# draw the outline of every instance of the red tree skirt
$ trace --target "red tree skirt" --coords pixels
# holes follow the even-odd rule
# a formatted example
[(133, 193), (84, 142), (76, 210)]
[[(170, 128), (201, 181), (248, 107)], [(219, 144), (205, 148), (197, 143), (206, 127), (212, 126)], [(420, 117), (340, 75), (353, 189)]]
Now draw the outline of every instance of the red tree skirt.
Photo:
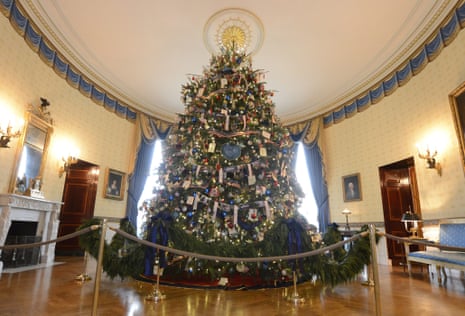
[[(286, 287), (292, 285), (292, 279), (287, 277), (282, 277), (281, 280), (264, 280), (258, 276), (236, 273), (238, 274), (228, 275), (224, 276), (218, 279), (214, 279), (197, 275), (187, 272), (180, 275), (170, 276), (161, 276), (159, 282), (163, 285), (194, 288), (228, 289), (230, 290), (251, 289)], [(141, 280), (148, 282), (155, 283), (157, 279), (156, 275), (149, 276), (141, 275)]]

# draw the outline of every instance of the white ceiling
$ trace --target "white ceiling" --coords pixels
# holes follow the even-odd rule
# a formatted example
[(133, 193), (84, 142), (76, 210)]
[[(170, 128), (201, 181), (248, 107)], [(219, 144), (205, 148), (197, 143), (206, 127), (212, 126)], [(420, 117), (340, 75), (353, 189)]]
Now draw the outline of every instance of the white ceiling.
[(23, 7), (34, 22), (59, 51), (84, 74), (107, 91), (136, 109), (165, 120), (173, 121), (176, 113), (184, 111), (180, 96), (181, 85), (187, 82), (188, 74), (201, 74), (204, 66), (209, 64), (210, 55), (203, 38), (205, 25), (212, 15), (225, 8), (240, 8), (250, 11), (262, 22), (264, 30), (263, 45), (253, 57), (254, 68), (267, 70), (266, 88), (275, 91), (276, 112), (283, 122), (290, 123), (321, 114), (340, 105), (370, 88), (407, 59), (434, 31), (457, 2), (444, 0), (342, 0), (338, 1), (316, 0), (189, 0), (133, 0), (20, 0)]

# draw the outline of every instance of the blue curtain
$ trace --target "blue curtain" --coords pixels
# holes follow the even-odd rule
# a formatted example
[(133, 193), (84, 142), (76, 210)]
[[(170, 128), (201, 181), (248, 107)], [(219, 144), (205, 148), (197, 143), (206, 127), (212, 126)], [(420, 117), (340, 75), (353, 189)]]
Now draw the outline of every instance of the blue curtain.
[(128, 179), (128, 195), (126, 211), (126, 215), (133, 226), (137, 227), (138, 206), (138, 202), (146, 184), (146, 180), (150, 173), (150, 167), (152, 162), (156, 139), (164, 140), (170, 132), (171, 126), (166, 123), (149, 118), (143, 114), (139, 114), (137, 119), (140, 127), (140, 143), (137, 151), (133, 170)]
[(318, 209), (318, 219), (320, 232), (326, 232), (327, 227), (329, 224), (329, 197), (325, 177), (323, 159), (322, 153), (319, 144), (319, 133), (322, 126), (322, 118), (316, 118), (310, 121), (293, 125), (289, 127), (291, 138), (294, 142), (302, 142), (304, 146), (305, 157), (313, 192)]
[(313, 191), (318, 208), (318, 214), (319, 230), (324, 233), (326, 229), (329, 224), (329, 206), (327, 186), (324, 175), (322, 156), (320, 149), (316, 141), (311, 144), (304, 144), (304, 148), (306, 161), (309, 172)]

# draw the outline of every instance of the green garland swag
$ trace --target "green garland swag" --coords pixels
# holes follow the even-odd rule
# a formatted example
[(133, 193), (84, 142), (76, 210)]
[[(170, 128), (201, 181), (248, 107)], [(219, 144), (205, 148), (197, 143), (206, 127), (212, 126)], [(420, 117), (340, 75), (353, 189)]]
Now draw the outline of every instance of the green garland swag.
[[(368, 235), (352, 242), (348, 251), (341, 247), (328, 253), (291, 261), (252, 263), (243, 263), (247, 268), (238, 273), (236, 263), (215, 262), (206, 260), (187, 258), (182, 258), (168, 254), (169, 263), (164, 272), (165, 276), (186, 277), (186, 267), (190, 266), (189, 272), (192, 277), (197, 276), (208, 277), (213, 280), (225, 275), (237, 274), (255, 276), (259, 275), (264, 282), (270, 284), (284, 283), (290, 281), (289, 277), (295, 269), (298, 273), (299, 282), (311, 280), (318, 281), (325, 285), (333, 286), (354, 279), (370, 261), (371, 249)], [(277, 256), (289, 254), (288, 247), (288, 241), (289, 229), (284, 220), (278, 220), (266, 234), (263, 241), (238, 247), (226, 241), (217, 242), (206, 244), (184, 231), (177, 228), (173, 225), (168, 225), (169, 241), (168, 246), (176, 249), (215, 256), (240, 258)], [(103, 269), (110, 278), (120, 277), (122, 279), (129, 277), (138, 278), (143, 274), (145, 246), (116, 234), (109, 245), (105, 242), (104, 248)], [(301, 224), (297, 225), (301, 243), (302, 252), (314, 250), (341, 241), (342, 237), (336, 224), (329, 226), (321, 241), (313, 242)], [(82, 248), (95, 258), (98, 258), (98, 249), (100, 240), (101, 230), (95, 230), (88, 234), (81, 235), (79, 241)], [(135, 236), (135, 229), (127, 219), (122, 219), (120, 223), (120, 229)], [(100, 223), (99, 219), (94, 218), (82, 224), (80, 229)], [(369, 230), (365, 225), (361, 231)]]

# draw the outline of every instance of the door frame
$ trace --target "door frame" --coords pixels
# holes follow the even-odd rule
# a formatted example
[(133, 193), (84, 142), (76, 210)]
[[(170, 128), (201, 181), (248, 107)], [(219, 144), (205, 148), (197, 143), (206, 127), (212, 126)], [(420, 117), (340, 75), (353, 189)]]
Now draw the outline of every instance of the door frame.
[[(404, 173), (408, 174), (408, 186), (410, 191), (410, 195), (412, 207), (411, 211), (421, 216), (421, 210), (417, 180), (416, 174), (414, 157), (411, 157), (386, 165), (379, 167), (380, 186), (383, 209), (383, 215), (385, 227), (385, 232), (400, 237), (406, 237), (408, 236), (407, 232), (403, 233), (398, 233), (400, 232), (389, 229), (399, 223), (392, 223), (387, 222), (390, 217), (390, 209), (388, 208), (389, 202), (385, 200), (387, 196), (384, 185), (385, 173), (390, 170), (403, 170)], [(393, 265), (397, 265), (398, 261), (394, 252), (398, 248), (394, 243), (398, 242), (387, 238), (388, 258), (392, 259)], [(421, 222), (419, 228), (419, 236), (422, 237)], [(400, 245), (402, 253), (405, 256), (402, 245)], [(402, 213), (404, 210), (400, 210)]]
[[(79, 159), (75, 164), (70, 165), (68, 172), (66, 172), (65, 182), (63, 188), (62, 201), (62, 205), (60, 213), (60, 223), (58, 229), (58, 237), (73, 232), (81, 225), (83, 221), (90, 219), (94, 216), (95, 206), (100, 168), (98, 165), (84, 161)], [(69, 216), (64, 221), (64, 208), (73, 203), (71, 203), (73, 195), (73, 187), (77, 187), (74, 185), (68, 185), (76, 182), (69, 181), (72, 176), (68, 176), (73, 173), (75, 175), (82, 174), (86, 174), (86, 177), (74, 177), (79, 181), (83, 181), (84, 178), (87, 189), (87, 203), (84, 203), (86, 209), (81, 211), (84, 216), (79, 216), (79, 214), (73, 214)], [(79, 246), (78, 238), (73, 238), (56, 245), (56, 255), (83, 255), (84, 251)]]

